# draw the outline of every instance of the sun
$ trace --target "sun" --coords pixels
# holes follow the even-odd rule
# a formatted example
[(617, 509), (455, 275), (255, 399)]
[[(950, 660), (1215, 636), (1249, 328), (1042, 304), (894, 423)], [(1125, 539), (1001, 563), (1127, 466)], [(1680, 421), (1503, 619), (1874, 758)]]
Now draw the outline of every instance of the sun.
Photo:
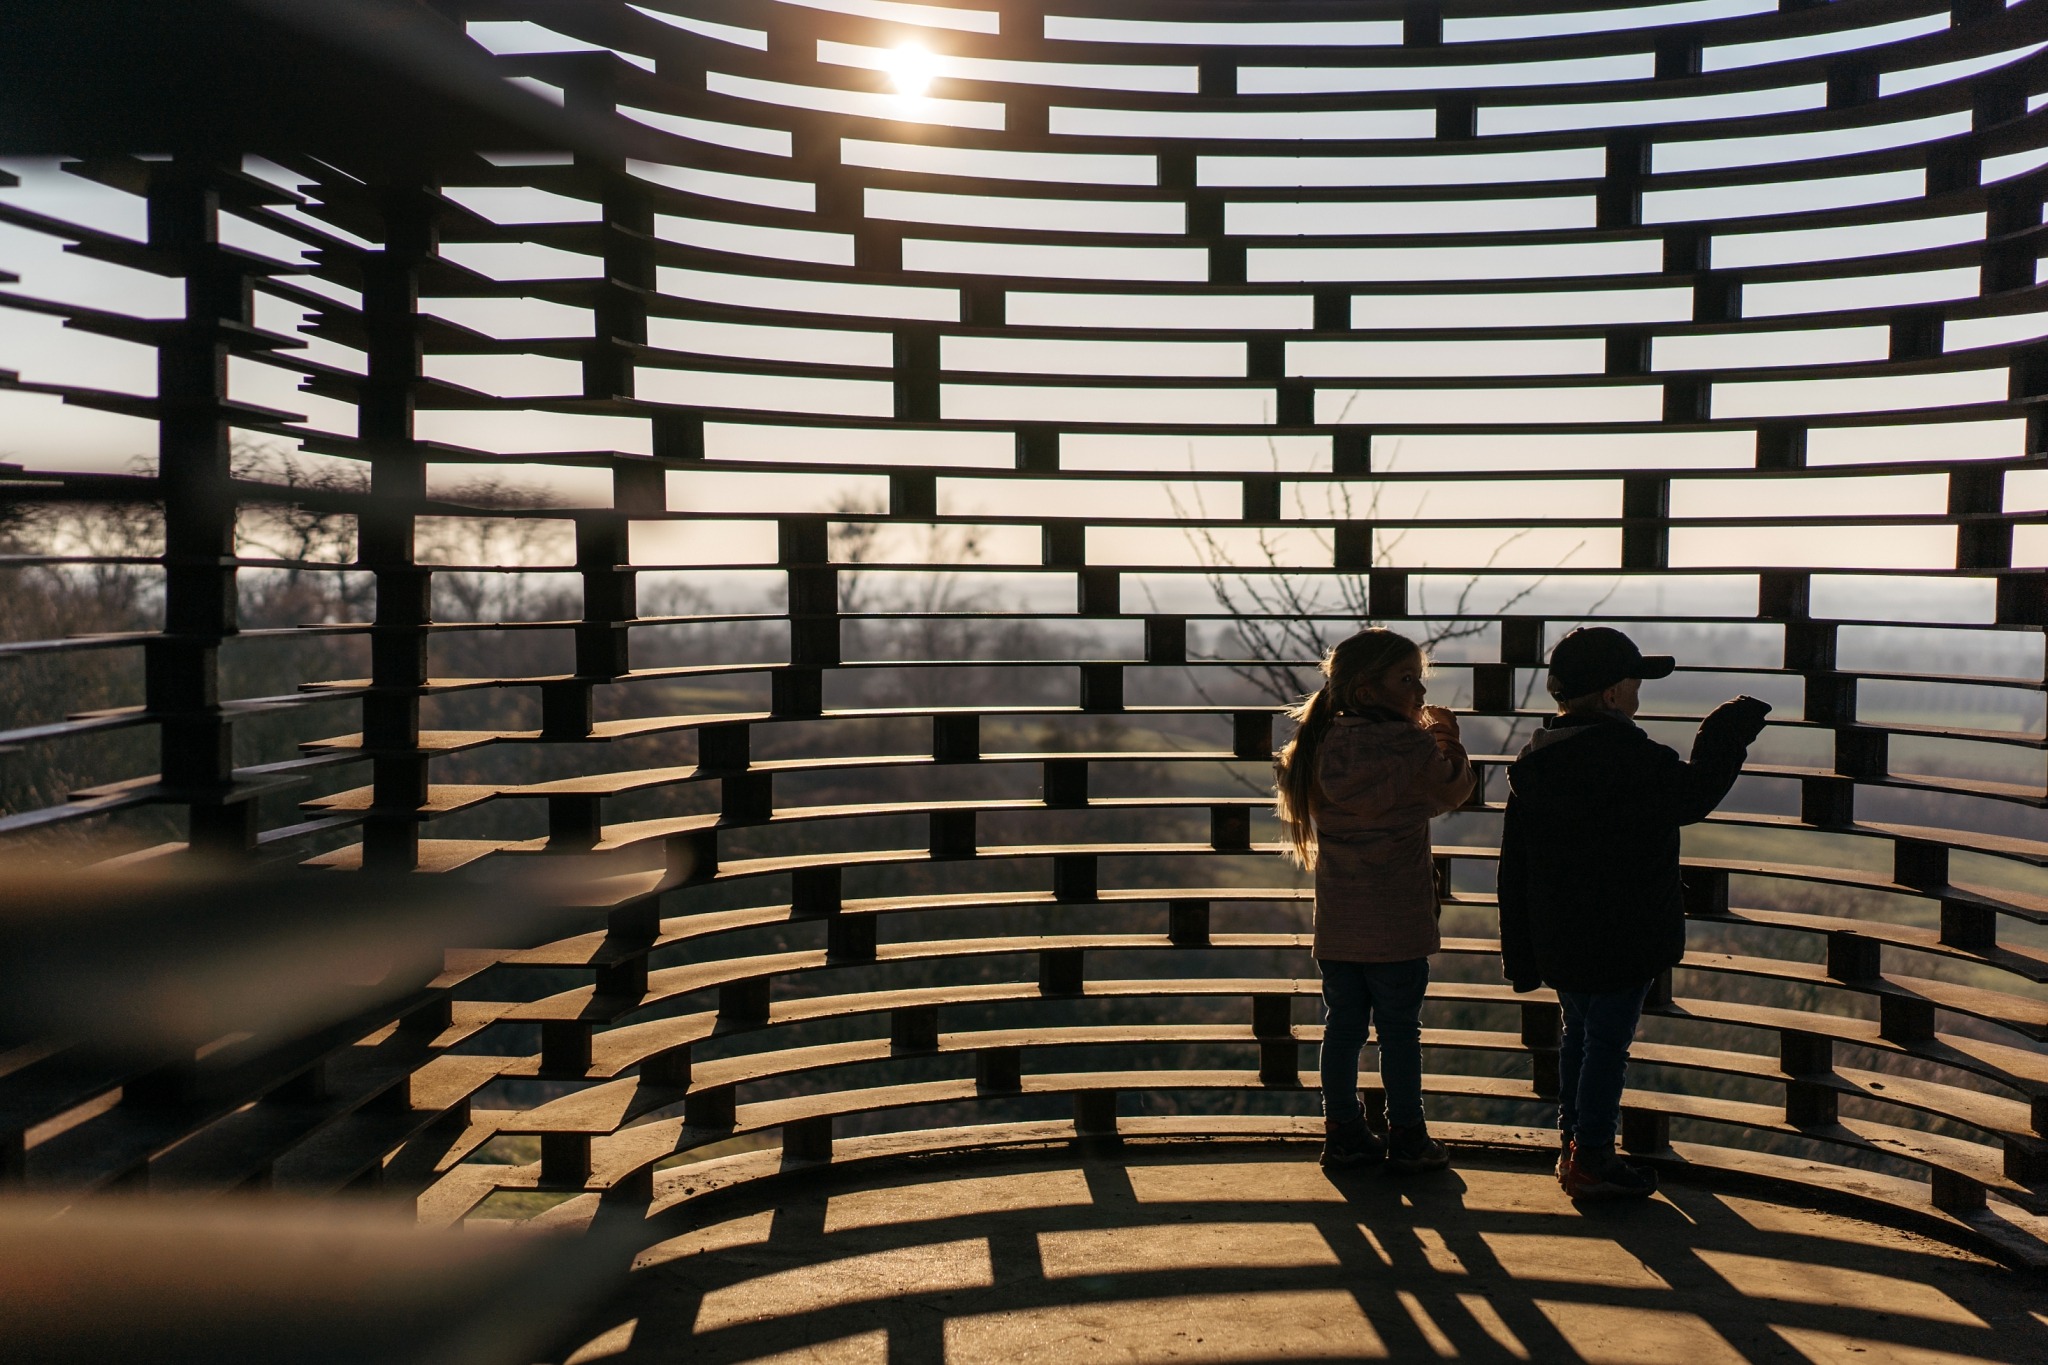
[(928, 50), (915, 42), (906, 42), (890, 50), (883, 58), (882, 68), (888, 74), (898, 93), (907, 97), (916, 98), (924, 96), (938, 74), (938, 59)]

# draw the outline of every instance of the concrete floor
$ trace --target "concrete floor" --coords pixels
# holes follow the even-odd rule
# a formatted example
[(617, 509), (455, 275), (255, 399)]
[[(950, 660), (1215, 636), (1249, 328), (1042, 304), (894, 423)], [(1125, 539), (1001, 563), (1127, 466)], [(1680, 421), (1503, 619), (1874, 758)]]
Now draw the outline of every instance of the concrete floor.
[(1759, 1197), (1674, 1187), (1649, 1204), (1576, 1211), (1546, 1172), (1470, 1156), (1442, 1175), (1401, 1180), (1378, 1173), (1330, 1179), (1303, 1145), (1242, 1150), (1138, 1145), (1099, 1160), (1066, 1153), (1026, 1162), (933, 1161), (839, 1183), (812, 1183), (722, 1207), (709, 1224), (651, 1247), (571, 1362), (720, 1362), (1093, 1362), (1338, 1360), (1600, 1362), (1713, 1365), (1729, 1362), (2048, 1362), (2048, 1296), (2042, 1282), (1917, 1235)]

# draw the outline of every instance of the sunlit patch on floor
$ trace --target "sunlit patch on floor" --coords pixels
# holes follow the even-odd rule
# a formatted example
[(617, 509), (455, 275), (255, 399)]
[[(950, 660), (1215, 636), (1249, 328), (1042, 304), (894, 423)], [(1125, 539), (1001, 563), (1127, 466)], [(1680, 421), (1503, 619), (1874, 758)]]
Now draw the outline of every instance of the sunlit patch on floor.
[(1437, 1178), (1330, 1180), (1303, 1148), (1133, 1146), (1117, 1157), (1055, 1149), (990, 1168), (969, 1155), (739, 1196), (719, 1217), (643, 1252), (633, 1275), (576, 1359), (589, 1365), (736, 1365), (740, 1362), (888, 1362), (892, 1365), (1357, 1359), (1566, 1362), (1582, 1365), (1725, 1365), (1771, 1358), (1947, 1365), (2048, 1359), (2048, 1321), (2024, 1286), (1980, 1258), (1899, 1229), (1860, 1224), (1849, 1205), (1828, 1212), (1724, 1195), (1675, 1182), (1653, 1203), (1574, 1210), (1547, 1170), (1469, 1151)]
[(957, 1319), (946, 1324), (947, 1360), (1017, 1361), (1019, 1365), (1064, 1365), (1076, 1361), (1144, 1362), (1160, 1360), (1229, 1362), (1273, 1359), (1385, 1359), (1389, 1352), (1354, 1297), (1340, 1290), (1319, 1292), (1189, 1296), (1035, 1308)]
[(1698, 1313), (1666, 1309), (1644, 1309), (1612, 1305), (1538, 1300), (1537, 1306), (1575, 1354), (1572, 1358), (1594, 1365), (1667, 1365), (1678, 1360), (1690, 1365), (1748, 1365), (1747, 1359)]
[(815, 1312), (855, 1302), (884, 1300), (906, 1295), (988, 1287), (994, 1283), (986, 1241), (970, 1240), (876, 1252), (782, 1270), (705, 1294), (697, 1316), (696, 1329), (706, 1331), (779, 1317)]

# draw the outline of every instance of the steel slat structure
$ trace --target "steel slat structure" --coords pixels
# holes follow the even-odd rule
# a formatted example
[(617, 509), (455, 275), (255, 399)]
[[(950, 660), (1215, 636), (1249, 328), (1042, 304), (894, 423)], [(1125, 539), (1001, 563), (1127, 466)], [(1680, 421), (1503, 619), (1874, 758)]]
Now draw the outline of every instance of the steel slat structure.
[[(462, 941), (442, 972), (324, 1028), (144, 1063), (21, 1052), (0, 1078), (1, 1169), (29, 1189), (381, 1186), (444, 1222), (538, 1191), (555, 1220), (686, 1206), (712, 1153), (780, 1144), (783, 1167), (856, 1158), (902, 1127), (936, 1147), (1156, 1133), (1306, 1132), (1313, 983), (1302, 890), (1268, 823), (1276, 713), (1325, 644), (1369, 620), (1426, 637), (1488, 783), (1439, 833), (1449, 943), (1426, 1017), (1432, 1103), (1461, 1140), (1521, 1142), (1555, 1091), (1556, 1004), (1500, 984), (1488, 930), (1501, 772), (1541, 712), (1545, 650), (1571, 624), (1612, 619), (1686, 665), (1650, 707), (1662, 735), (1741, 689), (1778, 706), (1736, 798), (1687, 845), (1695, 952), (1657, 995), (1623, 1122), (1628, 1149), (1676, 1164), (1852, 1188), (2021, 1262), (2048, 1259), (2048, 902), (2043, 713), (2048, 34), (2045, 0), (1608, 6), (1091, 0), (940, 4), (565, 0), (338, 5), (327, 21), (256, 0), (205, 7), (195, 85), (268, 67), (264, 97), (154, 125), (114, 94), (121, 52), (85, 50), (109, 74), (9, 145), (0, 228), (107, 272), (88, 290), (25, 250), (0, 305), (150, 365), (69, 371), (24, 341), (1, 394), (23, 430), (1, 480), (11, 593), (138, 577), (127, 618), (10, 622), (0, 763), (19, 767), (0, 830), (21, 848), (148, 869), (189, 859), (429, 882), (581, 875), (558, 936)], [(140, 533), (58, 533), (140, 507)]]

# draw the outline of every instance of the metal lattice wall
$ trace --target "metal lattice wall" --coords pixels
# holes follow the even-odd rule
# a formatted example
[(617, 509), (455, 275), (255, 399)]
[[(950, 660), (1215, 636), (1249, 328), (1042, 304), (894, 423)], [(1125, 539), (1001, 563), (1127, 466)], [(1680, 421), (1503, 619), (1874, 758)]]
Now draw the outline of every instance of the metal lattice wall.
[[(151, 736), (149, 763), (25, 803), (0, 828), (34, 842), (91, 830), (143, 863), (194, 848), (237, 860), (432, 874), (589, 866), (585, 935), (466, 955), (363, 1041), (277, 1053), (224, 1081), (201, 1058), (53, 1090), (38, 1061), (2, 1077), (11, 1171), (30, 1184), (380, 1182), (447, 1220), (508, 1189), (674, 1204), (707, 1182), (671, 1158), (758, 1134), (782, 1147), (733, 1174), (874, 1151), (1097, 1134), (1309, 1131), (1306, 904), (1268, 823), (1276, 691), (1364, 619), (1425, 636), (1488, 783), (1440, 832), (1450, 939), (1425, 1021), (1439, 1126), (1465, 1140), (1534, 1143), (1555, 1075), (1556, 1006), (1499, 983), (1488, 925), (1501, 770), (1537, 713), (1547, 642), (1596, 617), (1681, 654), (1682, 672), (1648, 706), (1671, 732), (1736, 690), (1778, 705), (1738, 794), (1687, 849), (1696, 951), (1655, 1006), (1623, 1123), (1630, 1151), (1855, 1190), (2042, 1256), (2048, 1089), (2043, 808), (2043, 200), (2048, 184), (2044, 0), (1677, 4), (1539, 14), (1508, 4), (1005, 3), (988, 8), (769, 0), (437, 4), (531, 99), (524, 129), (426, 126), (418, 158), (317, 156), (287, 131), (71, 162), (67, 175), (140, 202), (125, 231), (0, 197), (0, 223), (183, 288), (168, 315), (35, 296), (33, 273), (0, 303), (155, 352), (154, 389), (42, 378), (26, 354), (14, 390), (153, 424), (155, 473), (10, 473), (17, 505), (161, 508), (153, 628), (0, 646), (25, 669), (86, 654), (123, 697), (83, 715), (68, 691), (22, 692), (0, 763), (123, 735)], [(251, 592), (286, 575), (318, 580), (328, 620), (244, 620)], [(9, 571), (81, 575), (123, 556), (23, 540)], [(182, 1149), (251, 1098), (301, 1119)]]

